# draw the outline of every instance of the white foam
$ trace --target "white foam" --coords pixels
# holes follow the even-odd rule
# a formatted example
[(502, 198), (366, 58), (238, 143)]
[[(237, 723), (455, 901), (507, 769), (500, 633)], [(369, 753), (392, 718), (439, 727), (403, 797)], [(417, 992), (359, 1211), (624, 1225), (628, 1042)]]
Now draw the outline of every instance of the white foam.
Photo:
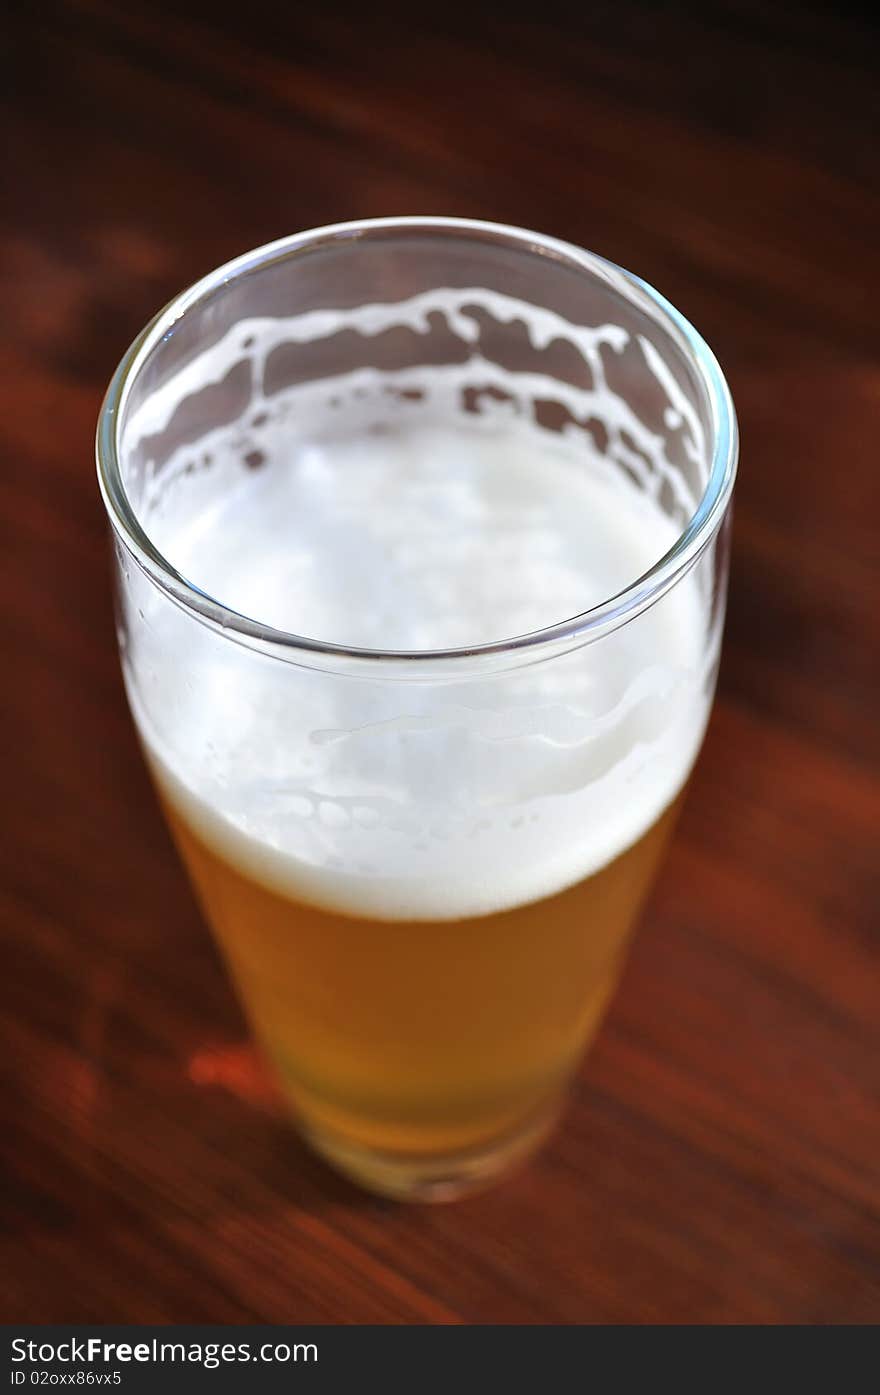
[[(711, 697), (718, 627), (711, 635), (702, 563), (652, 608), (604, 639), (549, 661), (486, 677), (444, 683), (362, 680), (280, 662), (214, 635), (133, 572), (124, 589), (130, 613), (126, 674), (131, 703), (158, 781), (200, 836), (234, 864), (286, 895), (344, 912), (388, 919), (444, 919), (489, 913), (554, 894), (602, 867), (638, 840), (679, 793), (700, 747)], [(530, 373), (512, 374), (482, 360), (385, 373), (366, 368), (259, 400), (259, 417), (208, 432), (197, 448), (212, 459), (210, 469), (193, 469), (193, 448), (180, 447), (145, 494), (146, 522), (159, 549), (192, 582), (235, 610), (281, 629), (347, 645), (411, 650), (465, 646), (511, 637), (574, 616), (622, 589), (666, 553), (692, 506), (688, 485), (669, 465), (662, 445), (600, 381), (599, 341), (622, 348), (628, 337), (607, 326), (571, 332), (595, 368), (589, 408), (609, 426), (610, 448), (600, 456), (585, 431), (540, 431), (521, 403), (553, 396), (573, 409), (574, 387)], [(262, 366), (272, 345), (307, 335), (298, 321), (250, 321), (214, 350), (214, 380), (246, 341)], [(182, 392), (211, 374), (188, 367), (140, 417), (141, 432), (161, 430)], [(503, 384), (507, 396), (476, 416), (461, 409), (466, 382)], [(612, 435), (622, 421), (642, 452), (627, 473), (626, 443)], [(363, 334), (384, 328), (383, 307), (369, 307)], [(542, 344), (560, 332), (555, 318), (532, 330)], [(450, 318), (482, 292), (455, 292)], [(335, 315), (308, 332), (331, 334), (341, 326)], [(673, 518), (659, 504), (664, 480), (673, 500)], [(514, 314), (503, 297), (489, 297), (500, 317)], [(674, 382), (668, 411), (681, 413)]]
[(619, 475), (602, 475), (579, 448), (551, 434), (523, 428), (414, 425), (410, 428), (318, 441), (296, 447), (263, 435), (263, 465), (251, 474), (240, 469), (238, 486), (193, 518), (169, 509), (153, 521), (153, 539), (178, 570), (227, 606), (281, 630), (350, 646), (408, 650), (468, 647), (526, 633), (580, 613), (616, 593), (651, 566), (676, 541), (674, 523), (637, 489), (621, 488)]

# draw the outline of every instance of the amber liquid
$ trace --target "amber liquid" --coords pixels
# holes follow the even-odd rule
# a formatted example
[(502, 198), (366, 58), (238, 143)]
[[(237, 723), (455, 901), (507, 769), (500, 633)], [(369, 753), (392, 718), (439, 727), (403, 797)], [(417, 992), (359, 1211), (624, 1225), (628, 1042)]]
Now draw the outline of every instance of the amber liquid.
[(179, 810), (167, 805), (170, 823), (204, 908), (218, 938), (251, 1023), (307, 1133), (338, 1162), (357, 1155), (416, 1160), (452, 1158), (488, 1150), (554, 1109), (566, 1082), (598, 1026), (617, 979), (625, 946), (674, 822), (679, 797), (639, 841), (591, 877), (557, 895), (505, 911), (469, 919), (434, 921), (362, 920), (289, 899), (243, 872), (202, 841)]

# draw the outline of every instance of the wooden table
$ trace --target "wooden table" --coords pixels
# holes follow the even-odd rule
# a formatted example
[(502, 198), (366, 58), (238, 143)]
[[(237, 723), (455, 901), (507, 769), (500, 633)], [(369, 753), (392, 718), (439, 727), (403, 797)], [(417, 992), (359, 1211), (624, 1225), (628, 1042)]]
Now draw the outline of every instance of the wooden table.
[[(6, 793), (3, 803), (0, 1317), (9, 1320), (427, 1323), (862, 1323), (880, 1320), (877, 675), (878, 352), (876, 90), (877, 34), (864, 18), (797, 5), (535, 5), (530, 21), (484, 8), (421, 7), (417, 34), (405, 7), (238, 5), (124, 5), (88, 0), (14, 8), (2, 102), (13, 137), (2, 233), (3, 640), (11, 649), (0, 686)], [(408, 1209), (365, 1197), (310, 1158), (278, 1114), (148, 788), (122, 694), (113, 635), (105, 525), (93, 475), (92, 434), (103, 388), (123, 348), (154, 310), (184, 284), (235, 253), (295, 229), (352, 216), (414, 212), (473, 215), (538, 227), (595, 249), (643, 274), (687, 313), (717, 349), (733, 385), (743, 432), (728, 636), (718, 705), (682, 824), (606, 1026), (582, 1071), (565, 1127), (531, 1168), (491, 1194), (448, 1207)]]

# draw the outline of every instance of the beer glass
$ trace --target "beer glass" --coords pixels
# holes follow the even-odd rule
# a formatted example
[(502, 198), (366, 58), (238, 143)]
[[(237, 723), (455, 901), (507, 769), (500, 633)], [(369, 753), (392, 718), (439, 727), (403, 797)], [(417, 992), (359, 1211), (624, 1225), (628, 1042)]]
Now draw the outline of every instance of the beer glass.
[(462, 219), (401, 218), (342, 224), (289, 237), (234, 260), (180, 295), (139, 335), (114, 376), (98, 423), (98, 469), (115, 545), (119, 640), (127, 695), (159, 799), (252, 1027), (306, 1139), (335, 1166), (375, 1191), (406, 1199), (445, 1199), (486, 1183), (532, 1151), (548, 1130), (613, 991), (630, 934), (674, 822), (711, 708), (723, 621), (729, 513), (738, 450), (732, 401), (714, 356), (687, 321), (644, 282), (595, 255), (534, 232)]

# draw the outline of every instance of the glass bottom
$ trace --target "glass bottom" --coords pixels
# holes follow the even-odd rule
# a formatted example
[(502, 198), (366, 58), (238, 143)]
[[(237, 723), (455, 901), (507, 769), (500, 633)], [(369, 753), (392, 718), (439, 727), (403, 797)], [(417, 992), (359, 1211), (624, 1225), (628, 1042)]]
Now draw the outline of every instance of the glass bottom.
[(478, 1148), (455, 1153), (429, 1156), (381, 1152), (354, 1144), (330, 1132), (300, 1123), (300, 1132), (315, 1152), (339, 1172), (370, 1192), (397, 1200), (434, 1203), (451, 1201), (489, 1187), (524, 1163), (535, 1153), (555, 1127), (561, 1111), (561, 1102), (557, 1099), (516, 1129)]

